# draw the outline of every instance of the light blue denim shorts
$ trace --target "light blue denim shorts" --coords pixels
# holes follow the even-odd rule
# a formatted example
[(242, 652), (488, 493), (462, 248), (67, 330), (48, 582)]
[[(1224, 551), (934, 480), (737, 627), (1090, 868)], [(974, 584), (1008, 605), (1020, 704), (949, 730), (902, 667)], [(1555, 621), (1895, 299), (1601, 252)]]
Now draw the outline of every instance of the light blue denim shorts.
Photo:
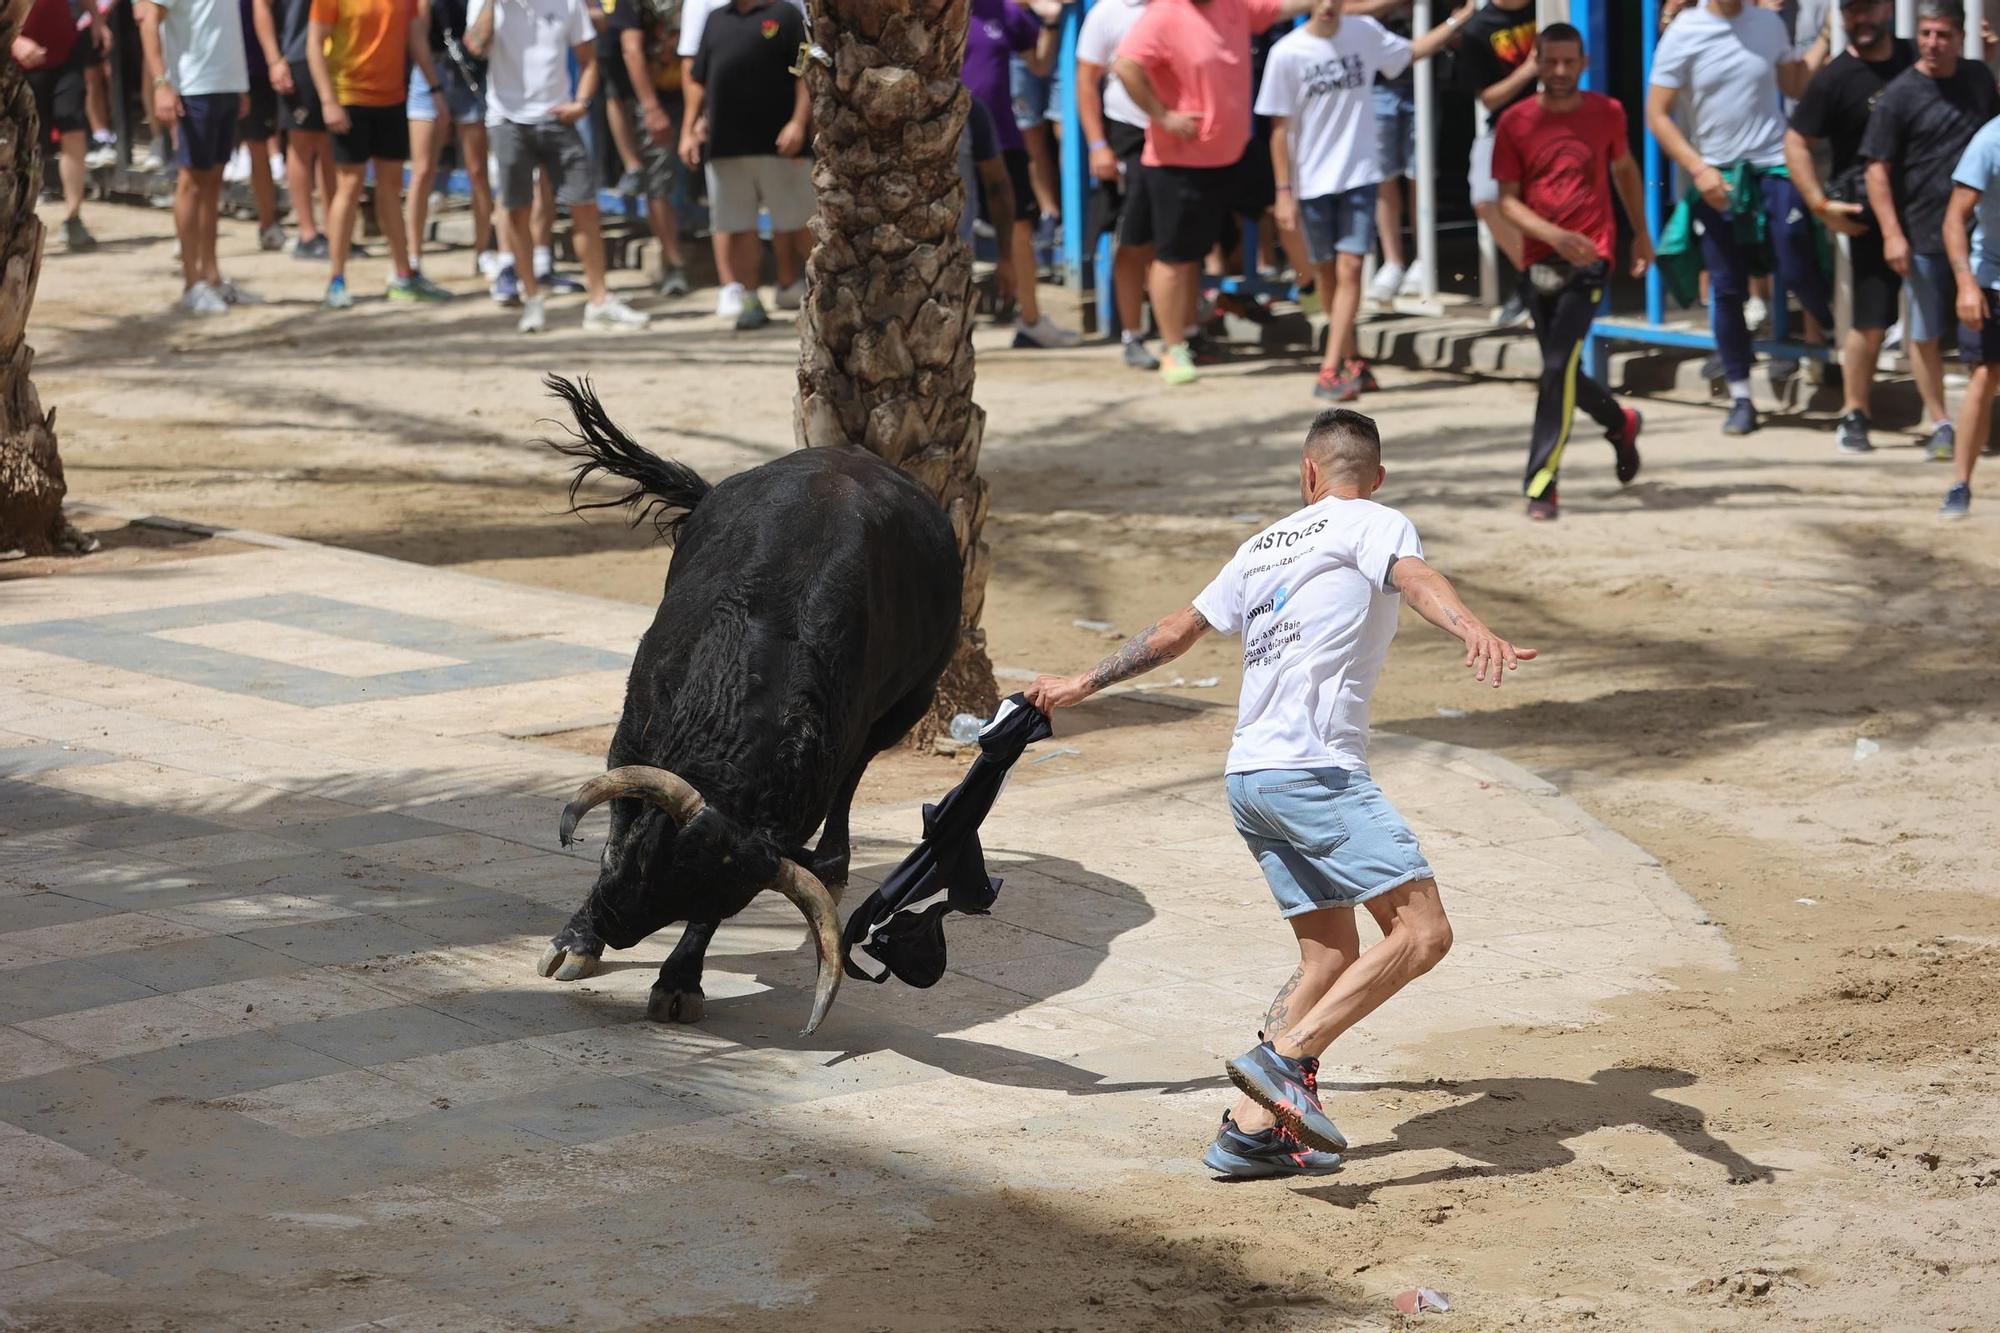
[(1370, 184), (1340, 193), (1299, 200), (1300, 221), (1310, 261), (1315, 264), (1329, 263), (1339, 254), (1365, 256), (1373, 249), (1377, 238), (1376, 204), (1380, 185)]
[(1369, 777), (1342, 768), (1313, 770), (1271, 770), (1227, 775), (1226, 786), (1234, 823), (1259, 862), (1284, 918), (1332, 907), (1351, 907), (1413, 881), (1434, 877), (1410, 828)]

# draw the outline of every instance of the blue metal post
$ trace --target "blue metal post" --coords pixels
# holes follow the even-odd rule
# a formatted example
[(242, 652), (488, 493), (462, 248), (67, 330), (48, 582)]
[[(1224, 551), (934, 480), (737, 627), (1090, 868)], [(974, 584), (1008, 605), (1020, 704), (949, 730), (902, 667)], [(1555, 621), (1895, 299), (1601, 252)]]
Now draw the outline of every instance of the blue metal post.
[[(1643, 135), (1645, 191), (1647, 216), (1644, 223), (1656, 242), (1665, 224), (1664, 200), (1671, 185), (1671, 175), (1663, 170), (1663, 155), (1654, 136), (1649, 131)], [(1641, 25), (1642, 63), (1646, 78), (1646, 86), (1642, 91), (1642, 99), (1650, 94), (1650, 82), (1659, 28), (1660, 0), (1641, 0)], [(1664, 285), (1656, 265), (1646, 279), (1646, 319), (1648, 324), (1658, 326), (1664, 322)]]
[[(1084, 287), (1085, 266), (1089, 259), (1085, 252), (1086, 199), (1090, 187), (1087, 150), (1077, 102), (1077, 43), (1085, 4), (1072, 4), (1065, 7), (1057, 69), (1063, 91), (1059, 166), (1062, 208), (1062, 244), (1064, 280), (1071, 294), (1080, 294)], [(1023, 275), (1022, 281), (1033, 281), (1033, 274)]]
[[(1581, 83), (1584, 90), (1611, 94), (1612, 67), (1610, 56), (1611, 38), (1607, 0), (1583, 0), (1572, 9), (1571, 21), (1581, 32), (1588, 62)], [(1594, 333), (1586, 337), (1583, 362), (1586, 374), (1602, 384), (1607, 378), (1609, 354), (1608, 343)], [(1600, 316), (1610, 313), (1610, 274), (1608, 274), (1598, 312)], [(1613, 254), (1611, 268), (1615, 273), (1617, 257)]]

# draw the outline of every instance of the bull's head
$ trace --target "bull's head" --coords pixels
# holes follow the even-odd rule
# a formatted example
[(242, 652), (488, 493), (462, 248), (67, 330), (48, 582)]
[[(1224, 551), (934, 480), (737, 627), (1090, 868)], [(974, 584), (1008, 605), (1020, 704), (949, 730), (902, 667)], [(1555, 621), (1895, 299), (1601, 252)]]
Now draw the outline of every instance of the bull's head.
[[(711, 821), (719, 816), (692, 785), (666, 769), (638, 765), (615, 768), (586, 783), (564, 809), (560, 826), (560, 840), (567, 846), (581, 817), (595, 806), (617, 797), (635, 797), (656, 808), (668, 825), (648, 835), (635, 820), (621, 846), (607, 848), (606, 872), (613, 870), (610, 857), (673, 858), (675, 841), (684, 834), (693, 835), (706, 814)], [(751, 892), (778, 891), (797, 905), (806, 918), (818, 953), (816, 995), (804, 1035), (813, 1033), (828, 1011), (842, 978), (841, 927), (834, 896), (814, 875), (787, 857), (777, 856)], [(649, 890), (655, 878), (650, 865), (641, 863), (620, 874), (602, 874), (588, 904), (593, 927), (614, 948), (630, 948), (675, 918), (660, 919), (662, 896)]]

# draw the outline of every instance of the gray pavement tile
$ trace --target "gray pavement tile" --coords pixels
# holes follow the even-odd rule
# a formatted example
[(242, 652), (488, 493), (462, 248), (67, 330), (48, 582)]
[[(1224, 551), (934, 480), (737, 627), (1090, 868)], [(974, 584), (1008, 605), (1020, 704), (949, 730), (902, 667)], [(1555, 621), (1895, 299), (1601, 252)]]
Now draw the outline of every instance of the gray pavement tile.
[(300, 970), (300, 960), (249, 940), (223, 935), (212, 935), (102, 955), (89, 959), (108, 973), (158, 992), (169, 993)]
[(139, 1081), (168, 1094), (206, 1100), (326, 1075), (347, 1067), (341, 1059), (259, 1030), (251, 1030), (100, 1062), (94, 1067), (118, 1076)]
[(77, 793), (31, 782), (0, 778), (0, 832), (19, 833), (48, 830), (141, 813), (142, 807)]
[(86, 920), (115, 913), (118, 909), (84, 899), (51, 891), (30, 893), (8, 898), (0, 908), (0, 933), (10, 932)]
[(384, 913), (393, 920), (451, 943), (483, 942), (525, 934), (551, 934), (562, 926), (564, 918), (544, 904), (496, 891), (468, 888), (445, 906), (413, 910), (397, 909)]
[(643, 1014), (643, 1005), (599, 992), (589, 993), (535, 976), (533, 954), (523, 953), (518, 987), (505, 989), (485, 988), (443, 996), (428, 1002), (432, 1008), (504, 1038), (532, 1037), (633, 1020)]
[(494, 1118), (484, 1103), (471, 1107), (441, 1109), (422, 1116), (324, 1135), (314, 1141), (321, 1153), (336, 1160), (346, 1160), (351, 1153), (362, 1159), (387, 1162), (395, 1172), (417, 1172), (419, 1181), (428, 1174), (474, 1166), (525, 1153), (555, 1149), (556, 1141)]
[(468, 1022), (419, 1005), (400, 1005), (317, 1021), (287, 1024), (271, 1029), (271, 1034), (351, 1065), (372, 1066), (417, 1056), (457, 1050), (490, 1042), (494, 1034)]
[[(64, 891), (117, 910), (129, 912), (153, 912), (236, 895), (240, 890), (204, 872), (136, 858), (128, 876), (94, 876), (93, 882), (71, 885)], [(65, 867), (58, 866), (50, 881), (51, 888), (61, 886)]]
[(480, 1104), (486, 1116), (565, 1144), (591, 1143), (624, 1134), (705, 1119), (717, 1113), (713, 1105), (696, 1098), (670, 1096), (659, 1089), (626, 1078), (580, 1075), (575, 1081)]
[(454, 831), (449, 827), (399, 813), (370, 811), (336, 819), (285, 826), (271, 830), (275, 835), (296, 843), (331, 850), (365, 849), (373, 845), (448, 833)]
[(87, 766), (116, 761), (120, 757), (110, 753), (49, 741), (9, 747), (0, 751), (0, 777), (23, 777), (36, 773), (77, 766)]
[(237, 938), (281, 953), (302, 962), (320, 965), (348, 965), (396, 955), (437, 949), (442, 939), (377, 916), (359, 915), (307, 924), (270, 926), (238, 933)]
[(86, 957), (59, 960), (17, 968), (0, 970), (0, 1023), (16, 1023), (153, 996), (155, 990), (107, 969), (100, 958)]

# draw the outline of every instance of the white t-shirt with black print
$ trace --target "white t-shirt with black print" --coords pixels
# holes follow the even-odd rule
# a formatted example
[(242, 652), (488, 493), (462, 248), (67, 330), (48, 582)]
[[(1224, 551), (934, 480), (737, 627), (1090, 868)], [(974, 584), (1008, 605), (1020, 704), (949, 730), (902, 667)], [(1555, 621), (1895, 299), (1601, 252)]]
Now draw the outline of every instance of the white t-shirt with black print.
[(1297, 512), (1250, 538), (1192, 605), (1218, 632), (1243, 634), (1244, 670), (1238, 720), (1226, 767), (1228, 773), (1335, 767), (1365, 774), (1370, 697), (1397, 628), (1400, 597), (1388, 579), (1396, 559), (1423, 555), (1415, 525), (1400, 512), (1369, 500), (1330, 497)]
[(1255, 106), (1257, 115), (1287, 117), (1296, 197), (1303, 199), (1319, 198), (1378, 184), (1383, 180), (1372, 97), (1376, 74), (1396, 77), (1411, 64), (1411, 43), (1370, 18), (1346, 17), (1332, 38), (1316, 36), (1305, 26), (1296, 28), (1272, 46)]

